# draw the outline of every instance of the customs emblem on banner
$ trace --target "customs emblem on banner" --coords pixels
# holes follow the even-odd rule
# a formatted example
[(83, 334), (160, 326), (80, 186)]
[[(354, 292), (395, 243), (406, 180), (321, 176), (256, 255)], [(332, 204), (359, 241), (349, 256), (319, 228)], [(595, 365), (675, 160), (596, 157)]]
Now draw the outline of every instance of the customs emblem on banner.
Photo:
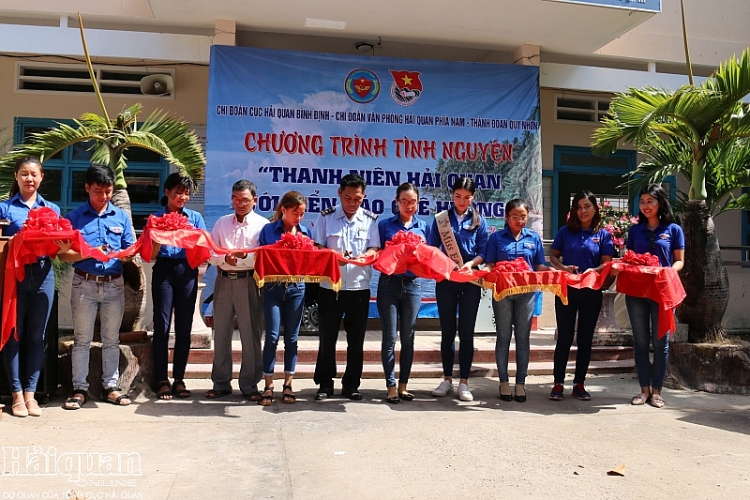
[(349, 98), (360, 104), (366, 104), (372, 102), (378, 97), (380, 90), (380, 81), (376, 74), (372, 71), (367, 69), (360, 68), (351, 71), (345, 80), (345, 90)]
[(415, 103), (419, 98), (423, 90), (422, 82), (419, 77), (421, 73), (416, 71), (396, 70), (389, 70), (395, 80), (391, 88), (391, 96), (396, 103), (402, 106), (409, 106)]

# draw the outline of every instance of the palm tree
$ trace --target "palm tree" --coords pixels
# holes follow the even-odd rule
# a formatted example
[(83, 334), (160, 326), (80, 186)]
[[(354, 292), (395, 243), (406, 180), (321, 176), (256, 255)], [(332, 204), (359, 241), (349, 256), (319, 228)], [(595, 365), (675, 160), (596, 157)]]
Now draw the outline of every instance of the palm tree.
[[(162, 156), (195, 182), (203, 178), (203, 170), (206, 160), (196, 134), (184, 120), (160, 110), (153, 111), (140, 125), (138, 119), (143, 107), (138, 103), (128, 107), (111, 119), (104, 104), (88, 53), (82, 21), (79, 15), (84, 52), (92, 83), (103, 115), (84, 113), (79, 120), (74, 120), (74, 125), (59, 123), (57, 127), (46, 131), (32, 134), (27, 143), (15, 146), (0, 159), (0, 185), (9, 188), (13, 179), (13, 166), (18, 158), (30, 155), (39, 157), (42, 163), (64, 149), (77, 143), (88, 143), (92, 152), (91, 162), (109, 165), (116, 174), (112, 203), (125, 211), (132, 220), (131, 205), (124, 173), (127, 166), (127, 150), (139, 148), (149, 150)], [(126, 307), (126, 315), (123, 319), (121, 331), (131, 331), (140, 319), (145, 288), (145, 279), (140, 261), (136, 258), (130, 263), (125, 263), (124, 276), (130, 290), (126, 286), (126, 304), (138, 304), (133, 308)], [(131, 314), (128, 309), (136, 309)]]
[(750, 104), (741, 101), (750, 93), (750, 48), (738, 59), (734, 57), (720, 66), (714, 74), (700, 85), (685, 85), (674, 91), (654, 88), (632, 89), (615, 96), (610, 106), (610, 115), (594, 133), (592, 147), (595, 154), (608, 154), (616, 150), (620, 141), (635, 145), (647, 158), (635, 173), (645, 174), (648, 180), (658, 181), (675, 171), (684, 175), (691, 185), (684, 202), (681, 220), (686, 239), (685, 266), (679, 274), (688, 296), (678, 310), (678, 319), (688, 325), (689, 342), (714, 342), (723, 339), (724, 333), (721, 323), (728, 303), (729, 285), (727, 272), (721, 257), (712, 215), (729, 209), (750, 207), (746, 194), (735, 199), (733, 193), (737, 188), (748, 184), (748, 138), (750, 134)]

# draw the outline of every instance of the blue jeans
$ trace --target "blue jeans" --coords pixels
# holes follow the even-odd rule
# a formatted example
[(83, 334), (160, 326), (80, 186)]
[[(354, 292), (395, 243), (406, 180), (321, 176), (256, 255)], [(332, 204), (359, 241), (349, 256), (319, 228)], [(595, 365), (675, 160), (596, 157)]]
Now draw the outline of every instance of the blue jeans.
[(495, 353), (500, 382), (509, 382), (508, 368), (511, 334), (515, 334), (516, 354), (516, 384), (524, 384), (528, 369), (530, 354), (530, 336), (531, 324), (535, 303), (535, 293), (531, 292), (526, 294), (510, 295), (499, 301), (493, 300), (493, 307), (497, 337)]
[(441, 355), (444, 377), (452, 377), (455, 357), (456, 318), (458, 314), (459, 355), (460, 379), (469, 379), (474, 351), (473, 340), (475, 324), (481, 296), (481, 289), (470, 283), (459, 283), (446, 280), (436, 284), (435, 290), (441, 330)]
[[(17, 321), (16, 332), (10, 336), (2, 351), (3, 359), (7, 376), (12, 392), (35, 392), (44, 360), (44, 341), (46, 328), (54, 298), (54, 273), (49, 259), (44, 259), (25, 266), (25, 279), (17, 284)], [(20, 371), (20, 343), (26, 341), (25, 372), (22, 381)]]
[[(660, 391), (666, 377), (669, 354), (668, 334), (658, 339), (658, 328), (659, 304), (650, 299), (626, 296), (626, 305), (632, 328), (634, 345), (634, 356), (640, 387), (652, 387)], [(649, 346), (652, 341), (654, 354), (653, 361), (653, 374), (651, 369)]]
[(383, 336), (382, 341), (381, 356), (387, 387), (395, 386), (395, 348), (397, 337), (397, 327), (400, 319), (401, 346), (399, 362), (400, 371), (399, 382), (403, 384), (408, 383), (413, 361), (415, 325), (421, 303), (421, 286), (415, 277), (401, 276), (389, 276), (381, 274), (378, 284), (377, 295), (377, 306), (381, 320)]
[(295, 373), (297, 357), (299, 331), (304, 308), (305, 290), (305, 283), (273, 283), (265, 284), (262, 290), (262, 294), (266, 333), (263, 351), (263, 376), (273, 376), (275, 367), (277, 346), (280, 334), (280, 327), (283, 320), (284, 328), (284, 374), (291, 375)]
[(170, 327), (174, 310), (174, 326), (175, 338), (173, 354), (173, 380), (183, 380), (190, 350), (192, 325), (198, 288), (197, 284), (198, 270), (191, 268), (186, 259), (158, 258), (153, 267), (152, 276), (152, 290), (154, 331), (153, 342), (154, 373), (156, 381), (168, 381), (168, 348)]
[(104, 389), (116, 387), (119, 376), (119, 331), (123, 315), (125, 299), (123, 278), (120, 277), (110, 282), (101, 282), (89, 281), (76, 274), (73, 278), (71, 296), (71, 305), (74, 328), (74, 343), (72, 351), (72, 381), (74, 390), (88, 390), (89, 354), (90, 343), (93, 339), (97, 310), (100, 318), (100, 331), (102, 343), (102, 385)]

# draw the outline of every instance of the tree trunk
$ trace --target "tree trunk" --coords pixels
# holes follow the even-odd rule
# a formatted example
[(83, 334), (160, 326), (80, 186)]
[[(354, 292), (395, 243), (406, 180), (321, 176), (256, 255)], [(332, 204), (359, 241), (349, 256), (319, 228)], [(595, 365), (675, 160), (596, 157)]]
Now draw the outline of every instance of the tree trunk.
[[(143, 329), (142, 321), (145, 313), (146, 301), (146, 278), (144, 273), (140, 256), (136, 255), (132, 260), (123, 262), (123, 276), (125, 283), (125, 307), (120, 332), (129, 332)], [(114, 205), (126, 212), (132, 223), (132, 216), (130, 200), (127, 190), (123, 189), (116, 189), (111, 200)]]
[(692, 343), (713, 343), (725, 339), (722, 320), (727, 308), (729, 299), (729, 283), (728, 274), (722, 260), (713, 220), (705, 201), (688, 201), (681, 216), (682, 227), (685, 235), (685, 263), (683, 269), (679, 274), (687, 295), (684, 301), (677, 311), (679, 321), (688, 325), (688, 341)]

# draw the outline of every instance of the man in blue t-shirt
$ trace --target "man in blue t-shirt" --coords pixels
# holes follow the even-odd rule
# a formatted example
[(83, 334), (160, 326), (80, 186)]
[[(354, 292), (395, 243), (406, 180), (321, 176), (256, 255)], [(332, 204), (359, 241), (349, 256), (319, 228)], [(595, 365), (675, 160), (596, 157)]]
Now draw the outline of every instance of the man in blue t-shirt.
[[(71, 304), (74, 327), (74, 343), (72, 351), (72, 372), (73, 394), (64, 402), (63, 409), (77, 410), (86, 402), (88, 395), (89, 348), (93, 337), (96, 318), (99, 312), (102, 346), (102, 400), (117, 405), (128, 405), (132, 401), (117, 388), (119, 359), (119, 331), (123, 315), (125, 299), (122, 263), (117, 259), (101, 262), (91, 258), (84, 259), (80, 253), (70, 250), (59, 255), (62, 261), (73, 263), (74, 273), (71, 296)], [(106, 253), (116, 252), (132, 246), (135, 242), (131, 220), (125, 212), (110, 202), (114, 189), (115, 174), (109, 167), (101, 165), (91, 165), (86, 172), (85, 188), (90, 200), (67, 215), (74, 229), (78, 229), (88, 245), (100, 248)]]

